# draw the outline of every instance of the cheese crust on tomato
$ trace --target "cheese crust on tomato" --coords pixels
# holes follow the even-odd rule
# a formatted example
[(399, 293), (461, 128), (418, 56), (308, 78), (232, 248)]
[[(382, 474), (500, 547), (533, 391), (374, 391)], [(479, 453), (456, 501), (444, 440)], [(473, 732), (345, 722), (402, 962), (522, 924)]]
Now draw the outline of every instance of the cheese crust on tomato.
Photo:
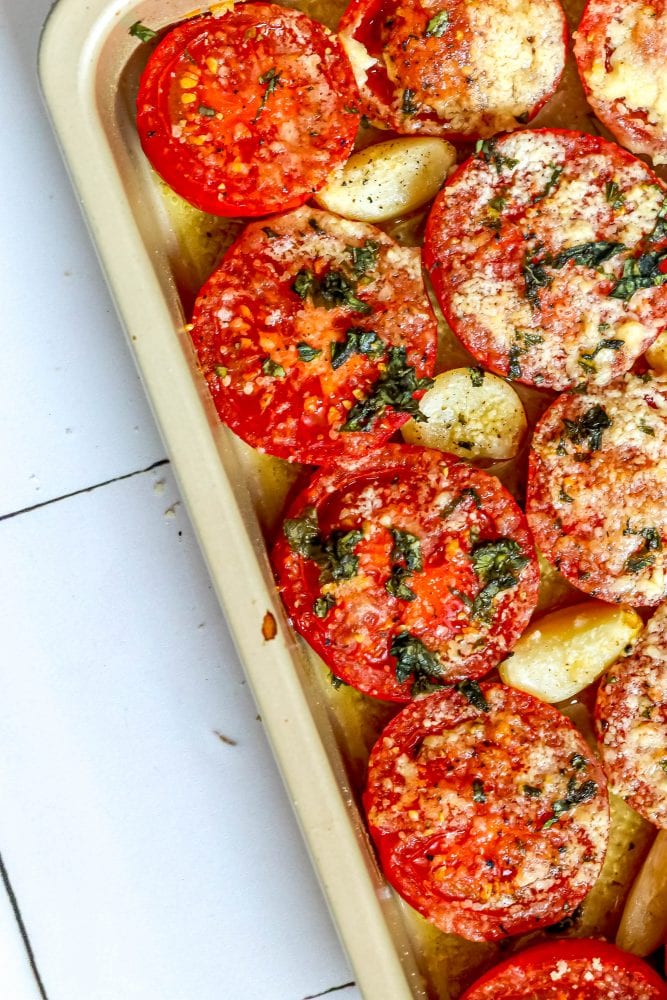
[(537, 601), (540, 571), (523, 512), (497, 479), (442, 452), (408, 445), (387, 445), (359, 458), (340, 457), (336, 464), (322, 468), (293, 502), (271, 556), (282, 596), (294, 625), (338, 678), (373, 697), (405, 702), (426, 686), (482, 677), (508, 653), (527, 624)]
[(602, 138), (561, 130), (524, 131), (485, 142), (446, 184), (432, 208), (425, 236), (424, 257), (438, 299), (454, 332), (481, 363), (500, 375), (545, 388), (561, 390), (587, 381), (602, 386), (629, 369), (667, 324), (667, 204), (665, 187), (645, 164)]
[(418, 410), (417, 398), (429, 384), (435, 361), (437, 326), (424, 286), (419, 250), (398, 245), (378, 228), (306, 207), (248, 225), (201, 290), (195, 304), (191, 336), (220, 418), (249, 444), (265, 452), (294, 461), (319, 465), (343, 453), (358, 454), (383, 442)]
[(604, 767), (613, 790), (622, 797), (640, 814), (657, 826), (667, 829), (667, 604), (663, 604), (654, 614), (641, 638), (630, 655), (613, 666), (601, 680), (595, 709), (596, 729)]
[(656, 165), (667, 163), (667, 6), (664, 0), (589, 0), (575, 38), (574, 50), (580, 75), (592, 108), (600, 119), (622, 144), (634, 152), (651, 156)]
[(582, 736), (562, 714), (527, 693), (497, 684), (484, 683), (447, 689), (412, 703), (389, 723), (371, 753), (364, 801), (370, 830), (386, 877), (403, 897), (441, 930), (473, 940), (492, 940), (550, 925), (572, 911), (590, 890), (601, 869), (607, 846), (609, 819), (605, 777)]
[(414, 133), (463, 137), (483, 137), (518, 127), (534, 116), (555, 91), (563, 70), (566, 52), (564, 15), (558, 0), (432, 0), (410, 3), (399, 0), (353, 0), (343, 15), (339, 29), (340, 39), (350, 59), (361, 97), (361, 109), (376, 124), (406, 134)]
[(605, 388), (561, 395), (548, 409), (535, 428), (530, 454), (526, 514), (541, 553), (575, 586), (594, 597), (637, 606), (658, 604), (666, 597), (665, 552), (667, 540), (667, 376), (648, 373), (644, 376), (628, 374)]

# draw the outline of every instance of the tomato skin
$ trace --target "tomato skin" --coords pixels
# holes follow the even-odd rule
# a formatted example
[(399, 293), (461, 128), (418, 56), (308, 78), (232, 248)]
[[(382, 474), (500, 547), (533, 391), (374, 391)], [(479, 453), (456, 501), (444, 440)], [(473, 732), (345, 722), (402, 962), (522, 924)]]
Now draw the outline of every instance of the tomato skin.
[[(455, 334), (484, 366), (505, 378), (558, 391), (586, 382), (602, 386), (629, 369), (667, 324), (667, 286), (643, 287), (625, 299), (615, 294), (626, 264), (632, 264), (647, 250), (664, 253), (664, 238), (651, 239), (662, 230), (661, 213), (666, 194), (664, 185), (644, 163), (603, 138), (559, 128), (519, 131), (494, 138), (458, 168), (435, 199), (427, 224), (424, 243), (424, 261), (441, 307)], [(585, 257), (592, 248), (607, 248), (609, 256), (601, 261)]]
[[(506, 0), (491, 0), (483, 6), (466, 0), (440, 0), (437, 4), (396, 0), (352, 0), (343, 14), (339, 27), (340, 38), (349, 52), (359, 87), (362, 110), (374, 124), (405, 134), (440, 135), (459, 140), (489, 136), (501, 131), (517, 128), (531, 120), (556, 91), (564, 67), (568, 35), (564, 12), (558, 0), (540, 0), (532, 4), (527, 23)], [(354, 64), (361, 44), (365, 51), (363, 66)], [(542, 49), (540, 66), (533, 66), (535, 46)]]
[(142, 75), (137, 100), (137, 127), (144, 152), (160, 176), (180, 195), (201, 210), (220, 216), (258, 216), (299, 206), (324, 184), (330, 172), (349, 157), (361, 116), (355, 109), (356, 87), (346, 55), (328, 29), (299, 12), (267, 3), (245, 2), (219, 16), (203, 15), (173, 28), (157, 45)]
[[(415, 387), (434, 372), (438, 327), (424, 287), (419, 250), (399, 246), (377, 228), (304, 207), (247, 227), (200, 292), (194, 308), (191, 336), (221, 420), (252, 446), (287, 460), (320, 465), (342, 454), (354, 455), (380, 445), (409, 418), (406, 411), (423, 392)], [(359, 406), (372, 395), (387, 369), (392, 352), (405, 352), (405, 364), (414, 372), (413, 393), (407, 391), (399, 409), (388, 405), (360, 430), (343, 429)], [(347, 275), (358, 299), (356, 304), (321, 305), (307, 292), (294, 290), (303, 274), (326, 279), (326, 275)], [(344, 363), (335, 362), (331, 351), (364, 334), (380, 347), (352, 352)], [(367, 254), (368, 267), (359, 279), (354, 276), (352, 252)]]
[[(341, 457), (335, 465), (322, 468), (290, 506), (285, 521), (301, 518), (308, 509), (317, 510), (319, 530), (325, 538), (336, 532), (361, 531), (363, 538), (354, 549), (360, 563), (352, 578), (323, 586), (318, 565), (292, 549), (283, 530), (273, 549), (272, 559), (280, 591), (294, 626), (338, 678), (373, 697), (400, 702), (410, 701), (415, 673), (400, 681), (396, 675), (398, 655), (390, 651), (399, 634), (413, 637), (439, 658), (443, 678), (449, 682), (482, 676), (506, 654), (524, 629), (536, 604), (539, 576), (533, 545), (523, 515), (511, 496), (492, 477), (448, 455), (414, 446), (389, 445), (357, 458)], [(472, 568), (473, 534), (480, 544), (506, 538), (522, 552), (522, 567), (517, 573), (518, 584), (496, 595), (486, 622), (476, 620), (470, 607), (482, 587)], [(386, 591), (394, 567), (392, 531), (403, 531), (418, 539), (424, 567), (405, 578), (415, 597), (403, 600)], [(318, 616), (315, 601), (329, 595), (334, 602), (323, 617)], [(443, 518), (443, 510), (454, 501), (455, 509)]]
[[(482, 682), (472, 690), (448, 688), (411, 702), (385, 728), (371, 754), (364, 800), (369, 827), (385, 876), (401, 896), (439, 929), (475, 941), (494, 940), (550, 925), (575, 908), (591, 888), (600, 871), (606, 851), (609, 821), (605, 776), (578, 730), (556, 709), (523, 692), (499, 684)], [(577, 805), (560, 812), (560, 805), (575, 788), (583, 790)]]
[(650, 99), (642, 108), (629, 103), (625, 95), (613, 96), (604, 93), (604, 86), (614, 68), (619, 46), (611, 38), (627, 20), (627, 33), (624, 44), (632, 47), (623, 55), (622, 62), (640, 63), (636, 70), (659, 77), (667, 57), (667, 47), (665, 43), (665, 19), (667, 12), (666, 0), (588, 0), (575, 36), (574, 49), (579, 75), (589, 103), (597, 116), (621, 144), (636, 154), (650, 156), (656, 165), (667, 163), (667, 125)]
[[(667, 985), (651, 967), (636, 957), (604, 941), (581, 939), (570, 939), (548, 942), (519, 952), (488, 971), (463, 994), (461, 1000), (560, 1000), (667, 1000)], [(561, 963), (570, 967), (565, 972)], [(595, 976), (591, 981), (585, 976)]]

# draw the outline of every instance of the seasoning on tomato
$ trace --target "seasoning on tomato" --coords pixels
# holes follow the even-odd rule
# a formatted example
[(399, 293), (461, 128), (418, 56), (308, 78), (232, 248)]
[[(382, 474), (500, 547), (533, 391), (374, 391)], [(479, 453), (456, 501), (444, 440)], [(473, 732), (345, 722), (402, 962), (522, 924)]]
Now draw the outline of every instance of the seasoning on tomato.
[(613, 788), (634, 809), (656, 826), (667, 829), (667, 602), (656, 610), (639, 641), (630, 655), (615, 664), (602, 678), (598, 690), (595, 712), (596, 727), (603, 765)]
[(530, 948), (510, 957), (486, 973), (462, 995), (461, 1000), (572, 1000), (667, 1000), (667, 985), (654, 970), (643, 961), (613, 945), (599, 940), (578, 939), (574, 940), (557, 940)]
[(287, 214), (248, 225), (201, 291), (195, 305), (191, 335), (220, 418), (248, 443), (263, 451), (294, 461), (321, 465), (341, 454), (356, 454), (382, 443), (410, 417), (421, 418), (417, 400), (430, 385), (435, 361), (437, 326), (423, 283), (419, 249), (399, 246), (377, 228), (304, 207)]
[(667, 597), (665, 558), (667, 539), (667, 376), (648, 372), (643, 375), (628, 374), (605, 388), (563, 394), (549, 407), (535, 428), (529, 459), (526, 513), (540, 551), (575, 587), (603, 600), (637, 606), (658, 604)]
[(442, 931), (477, 941), (494, 940), (548, 926), (571, 914), (592, 887), (602, 867), (608, 840), (609, 810), (604, 773), (581, 735), (563, 714), (529, 694), (497, 683), (466, 682), (411, 702), (387, 725), (371, 754), (364, 800), (370, 830), (386, 878), (403, 898)]
[(667, 163), (667, 7), (664, 0), (588, 0), (575, 37), (574, 51), (579, 72), (589, 103), (597, 116), (623, 145), (636, 153), (651, 156), (655, 165)]
[(420, 0), (408, 3), (403, 0), (352, 0), (342, 17), (339, 28), (340, 40), (349, 55), (361, 96), (361, 108), (372, 122), (404, 134), (418, 133), (456, 137), (488, 137), (497, 132), (514, 129), (530, 120), (555, 92), (563, 70), (566, 52), (566, 22), (559, 0), (489, 0), (483, 4), (472, 0)]
[(667, 190), (647, 165), (600, 137), (562, 130), (524, 131), (478, 144), (478, 150), (449, 180), (433, 205), (425, 235), (424, 258), (443, 311), (457, 336), (484, 366), (507, 378), (561, 391), (584, 382), (603, 386), (629, 369), (667, 324)]
[(205, 212), (225, 216), (255, 216), (299, 206), (323, 185), (333, 169), (347, 161), (361, 120), (356, 105), (356, 89), (349, 62), (337, 39), (326, 28), (300, 12), (269, 3), (240, 3), (220, 14), (210, 14), (190, 20), (171, 30), (155, 48), (142, 75), (137, 101), (137, 125), (144, 152), (157, 172), (178, 194)]
[(334, 675), (372, 697), (401, 702), (437, 683), (466, 682), (484, 675), (504, 657), (523, 631), (536, 604), (539, 576), (532, 540), (523, 513), (497, 479), (441, 452), (405, 445), (388, 445), (362, 457), (341, 459), (320, 471), (291, 505), (272, 556), (279, 588), (294, 625), (326, 663)]

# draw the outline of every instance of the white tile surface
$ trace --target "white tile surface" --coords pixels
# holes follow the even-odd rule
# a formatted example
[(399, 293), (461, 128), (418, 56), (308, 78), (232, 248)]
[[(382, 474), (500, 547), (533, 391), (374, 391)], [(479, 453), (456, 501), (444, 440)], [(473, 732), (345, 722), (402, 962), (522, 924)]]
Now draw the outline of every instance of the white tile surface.
[[(217, 1000), (224, 997), (260, 1000), (297, 1000), (353, 979), (338, 945), (239, 666), (168, 469), (160, 469), (0, 522), (0, 562), (11, 585), (0, 614), (6, 664), (0, 675), (0, 729), (4, 767), (0, 779), (1, 814), (0, 839), (49, 1000)], [(215, 732), (238, 742), (225, 744)], [(340, 991), (351, 1000), (357, 990)]]
[(0, 61), (3, 98), (12, 109), (11, 136), (0, 142), (0, 171), (4, 194), (0, 202), (0, 303), (2, 307), (3, 357), (0, 367), (0, 396), (5, 411), (0, 425), (0, 514), (23, 508), (139, 468), (145, 468), (165, 454), (117, 320), (42, 105), (35, 70), (40, 27), (50, 5), (49, 0), (0, 0)]
[[(0, 143), (0, 170), (6, 195), (0, 202), (0, 297), (3, 319), (0, 439), (0, 845), (49, 1000), (298, 1000), (326, 992), (346, 1000), (360, 1000), (329, 917), (173, 482), (169, 467), (132, 475), (165, 457), (36, 91), (37, 36), (51, 0), (0, 0), (0, 88), (12, 111), (11, 140)], [(0, 998), (36, 1000), (38, 993), (6, 894), (0, 885)]]

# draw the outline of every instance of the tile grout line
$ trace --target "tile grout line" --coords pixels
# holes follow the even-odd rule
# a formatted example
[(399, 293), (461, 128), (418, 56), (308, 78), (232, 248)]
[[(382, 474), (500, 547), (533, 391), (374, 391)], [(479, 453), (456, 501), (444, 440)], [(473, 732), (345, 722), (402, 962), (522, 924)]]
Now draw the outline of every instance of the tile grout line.
[(38, 969), (30, 940), (19, 908), (17, 899), (12, 886), (1, 853), (0, 856), (0, 875), (15, 918), (22, 941), (25, 948), (31, 969), (42, 1000), (48, 1000), (46, 992)]
[(338, 986), (334, 986), (319, 993), (309, 995), (303, 998), (303, 1000), (319, 1000), (317, 999), (355, 986), (357, 984), (353, 981), (348, 982)]
[(0, 522), (16, 517), (21, 515), (82, 494), (91, 492), (116, 482), (119, 482), (148, 472), (166, 465), (171, 464), (168, 458), (157, 461), (145, 468), (117, 476), (108, 480), (85, 487), (79, 489), (63, 495), (55, 497), (15, 511), (0, 515)]

